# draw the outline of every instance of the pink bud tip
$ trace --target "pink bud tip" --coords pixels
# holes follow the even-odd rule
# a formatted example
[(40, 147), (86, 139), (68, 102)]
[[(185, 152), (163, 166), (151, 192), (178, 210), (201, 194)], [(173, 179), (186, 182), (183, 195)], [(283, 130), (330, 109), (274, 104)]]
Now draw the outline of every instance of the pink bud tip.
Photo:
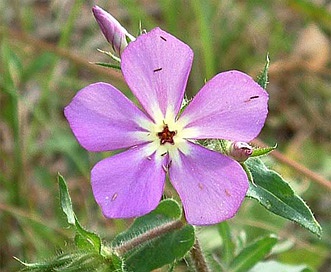
[(111, 15), (107, 12), (101, 8), (95, 5), (92, 9), (95, 18), (100, 27), (102, 32), (107, 40), (112, 46), (113, 50), (118, 54), (121, 55), (122, 52), (127, 45), (126, 36), (130, 37), (131, 36), (124, 27), (122, 27), (120, 23)]
[(230, 146), (228, 155), (230, 156), (239, 162), (243, 162), (247, 160), (252, 154), (253, 153), (253, 149), (248, 143), (244, 142), (233, 142)]

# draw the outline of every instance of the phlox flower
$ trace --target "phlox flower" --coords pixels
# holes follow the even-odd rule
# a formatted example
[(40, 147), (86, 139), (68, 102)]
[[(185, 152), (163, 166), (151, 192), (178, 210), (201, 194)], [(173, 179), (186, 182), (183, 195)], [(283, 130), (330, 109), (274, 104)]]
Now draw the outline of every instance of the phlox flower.
[(247, 176), (239, 163), (232, 158), (199, 145), (196, 140), (203, 139), (224, 139), (234, 141), (249, 142), (258, 135), (264, 124), (268, 111), (267, 107), (268, 95), (251, 77), (239, 71), (229, 71), (218, 74), (205, 84), (184, 110), (180, 113), (181, 106), (193, 58), (193, 53), (189, 46), (159, 28), (155, 28), (149, 32), (141, 35), (127, 46), (121, 54), (121, 69), (127, 84), (141, 105), (139, 108), (112, 85), (100, 82), (88, 86), (79, 91), (65, 110), (65, 115), (78, 142), (87, 150), (97, 152), (124, 149), (122, 152), (98, 162), (91, 171), (91, 183), (94, 196), (104, 215), (109, 218), (127, 218), (141, 216), (156, 208), (162, 196), (167, 176), (181, 199), (187, 221), (194, 225), (207, 225), (216, 223), (233, 217), (238, 210), (246, 194), (249, 185)]

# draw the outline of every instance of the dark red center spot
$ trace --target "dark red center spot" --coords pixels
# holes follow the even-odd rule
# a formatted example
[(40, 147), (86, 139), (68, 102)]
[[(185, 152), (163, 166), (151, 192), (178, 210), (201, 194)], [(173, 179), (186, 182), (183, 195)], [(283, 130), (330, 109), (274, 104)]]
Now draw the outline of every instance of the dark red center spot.
[(163, 131), (162, 131), (157, 134), (160, 139), (160, 143), (163, 144), (167, 143), (174, 144), (174, 142), (173, 138), (176, 133), (175, 131), (170, 131), (168, 127), (168, 125), (165, 125), (163, 129)]

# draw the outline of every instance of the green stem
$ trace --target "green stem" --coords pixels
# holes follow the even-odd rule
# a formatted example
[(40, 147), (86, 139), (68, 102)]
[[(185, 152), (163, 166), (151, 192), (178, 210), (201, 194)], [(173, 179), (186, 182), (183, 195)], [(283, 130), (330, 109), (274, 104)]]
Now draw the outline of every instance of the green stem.
[(210, 271), (208, 267), (207, 263), (204, 256), (198, 241), (196, 237), (195, 243), (190, 251), (193, 262), (197, 272), (208, 272)]

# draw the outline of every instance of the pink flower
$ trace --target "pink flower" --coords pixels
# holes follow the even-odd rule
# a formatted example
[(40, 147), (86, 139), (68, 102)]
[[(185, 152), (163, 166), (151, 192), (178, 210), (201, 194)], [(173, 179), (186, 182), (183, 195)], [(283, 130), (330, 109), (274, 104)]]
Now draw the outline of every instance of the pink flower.
[(65, 115), (79, 143), (89, 151), (103, 151), (127, 149), (121, 153), (105, 159), (95, 165), (91, 173), (91, 180), (94, 197), (102, 209), (104, 215), (109, 218), (125, 218), (141, 216), (153, 210), (161, 199), (167, 175), (181, 198), (187, 221), (194, 225), (204, 225), (213, 224), (233, 217), (239, 208), (246, 194), (248, 187), (248, 179), (240, 164), (231, 158), (198, 145), (195, 140), (202, 139), (223, 139), (248, 142), (258, 135), (264, 124), (268, 111), (267, 107), (268, 95), (251, 77), (239, 71), (230, 71), (218, 74), (207, 83), (203, 87), (179, 116), (182, 101), (193, 59), (193, 52), (188, 46), (163, 30), (156, 28), (146, 34), (140, 36), (126, 47), (122, 54), (121, 67), (125, 80), (140, 104), (142, 109), (136, 106), (112, 85), (104, 83), (95, 83), (80, 90), (65, 109)]

